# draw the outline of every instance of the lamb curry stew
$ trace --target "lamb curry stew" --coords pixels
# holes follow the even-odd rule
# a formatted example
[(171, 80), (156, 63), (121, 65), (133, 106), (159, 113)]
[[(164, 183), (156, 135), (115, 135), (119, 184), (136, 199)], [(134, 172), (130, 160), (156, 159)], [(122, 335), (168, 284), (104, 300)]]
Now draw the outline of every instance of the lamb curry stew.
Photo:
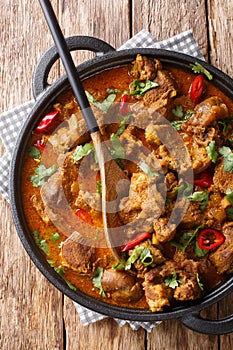
[[(149, 309), (154, 312), (162, 311), (171, 306), (202, 297), (231, 274), (233, 269), (233, 158), (232, 153), (233, 129), (233, 102), (213, 85), (209, 73), (199, 65), (194, 65), (190, 73), (174, 67), (162, 66), (160, 61), (138, 55), (131, 65), (108, 70), (87, 79), (83, 83), (109, 151), (128, 176), (130, 183), (128, 194), (119, 200), (118, 207), (119, 230), (123, 228), (126, 233), (124, 242), (121, 242), (121, 262), (115, 261), (105, 241), (101, 209), (101, 179), (95, 152), (87, 128), (71, 91), (62, 94), (34, 130), (24, 162), (22, 193), (24, 209), (29, 228), (35, 240), (48, 262), (73, 290), (78, 289), (97, 299), (123, 307)], [(173, 157), (173, 148), (179, 156), (178, 160)], [(191, 163), (192, 172), (185, 171)], [(177, 220), (170, 220), (172, 214)], [(183, 145), (177, 146), (181, 140)]]

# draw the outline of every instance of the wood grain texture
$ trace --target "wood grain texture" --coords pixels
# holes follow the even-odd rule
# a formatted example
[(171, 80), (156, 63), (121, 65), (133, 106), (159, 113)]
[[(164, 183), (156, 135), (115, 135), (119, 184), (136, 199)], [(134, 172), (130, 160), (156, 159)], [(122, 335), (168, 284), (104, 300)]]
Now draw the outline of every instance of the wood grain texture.
[[(233, 348), (233, 335), (215, 336), (202, 335), (187, 329), (177, 320), (165, 321), (148, 334), (142, 329), (136, 332), (128, 326), (120, 328), (114, 320), (107, 319), (85, 327), (81, 323), (71, 300), (63, 296), (46, 280), (32, 263), (22, 247), (14, 228), (9, 205), (0, 197), (1, 220), (0, 225), (0, 243), (1, 247), (0, 262), (0, 302), (0, 350), (7, 350), (64, 350), (80, 349), (85, 350), (121, 350), (125, 349), (148, 350), (229, 350)], [(210, 59), (211, 63), (231, 75), (233, 71), (232, 63), (233, 39), (233, 5), (231, 0), (195, 0), (178, 2), (174, 0), (79, 0), (51, 0), (66, 36), (81, 34), (95, 36), (108, 42), (117, 48), (129, 38), (131, 33), (135, 34), (143, 28), (151, 32), (158, 40), (165, 39), (184, 30), (191, 29), (206, 59)], [(40, 56), (53, 42), (37, 1), (14, 0), (2, 0), (0, 22), (0, 76), (2, 96), (0, 100), (0, 113), (32, 98), (31, 82), (36, 64)], [(204, 317), (214, 318), (223, 317), (233, 312), (233, 294), (202, 313)], [(50, 82), (55, 80), (65, 72), (59, 62), (53, 67), (50, 77)], [(74, 55), (77, 64), (93, 56), (92, 54), (82, 52)], [(0, 157), (5, 149), (0, 143)]]
[(207, 56), (207, 37), (206, 14), (205, 0), (180, 1), (172, 0), (155, 1), (151, 0), (145, 1), (132, 0), (132, 31), (133, 35), (142, 29), (145, 28), (159, 40), (163, 40), (182, 32), (191, 29), (205, 57)]

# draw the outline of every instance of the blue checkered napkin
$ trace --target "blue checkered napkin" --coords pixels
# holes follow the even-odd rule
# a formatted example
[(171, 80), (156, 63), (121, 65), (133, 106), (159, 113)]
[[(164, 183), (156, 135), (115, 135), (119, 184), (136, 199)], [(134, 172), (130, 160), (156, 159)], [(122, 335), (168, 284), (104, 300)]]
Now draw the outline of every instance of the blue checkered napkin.
[[(0, 159), (0, 190), (3, 197), (9, 202), (9, 196), (8, 194), (9, 168), (12, 152), (19, 132), (24, 121), (34, 105), (34, 101), (29, 101), (11, 110), (4, 113), (0, 116), (0, 136), (6, 149), (5, 154)], [(191, 31), (189, 30), (163, 41), (157, 42), (155, 38), (147, 31), (144, 29), (119, 48), (119, 50), (141, 47), (146, 48), (158, 48), (176, 51), (187, 54), (202, 59), (204, 59), (198, 46), (194, 39)], [(83, 325), (87, 325), (108, 317), (107, 316), (94, 312), (74, 302), (74, 304)], [(127, 323), (128, 323), (134, 331), (141, 327), (149, 332), (161, 322), (138, 322), (116, 319), (115, 320), (121, 327)]]

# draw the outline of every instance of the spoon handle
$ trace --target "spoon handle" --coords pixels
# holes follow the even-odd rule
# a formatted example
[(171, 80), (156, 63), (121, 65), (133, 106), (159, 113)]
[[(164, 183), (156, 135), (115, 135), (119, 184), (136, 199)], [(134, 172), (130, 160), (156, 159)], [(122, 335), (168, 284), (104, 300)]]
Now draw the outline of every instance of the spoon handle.
[(77, 70), (75, 66), (71, 55), (69, 51), (64, 37), (51, 4), (49, 0), (39, 0), (41, 7), (45, 17), (47, 23), (49, 27), (58, 52), (63, 64), (67, 74), (69, 81), (81, 110), (86, 123), (88, 127), (90, 133), (95, 133), (93, 132), (100, 131), (98, 125), (84, 90), (78, 74)]

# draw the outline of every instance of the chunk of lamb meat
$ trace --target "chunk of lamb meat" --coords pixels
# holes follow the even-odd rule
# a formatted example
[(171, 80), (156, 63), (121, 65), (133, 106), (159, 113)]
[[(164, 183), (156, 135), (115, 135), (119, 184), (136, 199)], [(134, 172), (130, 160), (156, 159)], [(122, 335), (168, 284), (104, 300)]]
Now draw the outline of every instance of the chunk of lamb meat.
[(205, 210), (204, 213), (203, 222), (206, 227), (213, 227), (217, 229), (221, 230), (223, 222), (225, 222), (226, 218), (226, 213), (225, 209), (223, 205), (223, 198), (225, 197), (218, 192), (215, 193), (211, 193)]
[(61, 254), (62, 265), (65, 267), (71, 268), (73, 270), (79, 273), (87, 274), (91, 272), (92, 264), (92, 255), (94, 252), (94, 248), (91, 247), (85, 244), (79, 243), (83, 241), (82, 240), (82, 239), (78, 233), (74, 232), (71, 236), (64, 241), (61, 247), (61, 251), (60, 256)]
[(193, 126), (200, 125), (205, 127), (209, 125), (215, 121), (227, 118), (229, 114), (228, 108), (220, 97), (216, 96), (211, 96), (213, 97), (208, 98), (202, 102), (197, 105), (194, 109), (194, 113), (187, 122), (193, 125)]
[(216, 269), (219, 274), (228, 273), (232, 273), (233, 271), (233, 222), (227, 222), (223, 225), (222, 229), (222, 233), (226, 236), (225, 241), (217, 250), (210, 254), (209, 258), (212, 263), (216, 268)]
[[(166, 261), (164, 265), (155, 268), (149, 271), (145, 276), (145, 280), (143, 283), (143, 287), (145, 291), (146, 299), (152, 311), (162, 311), (164, 306), (169, 306), (172, 299), (181, 300), (181, 301), (188, 300), (194, 300), (202, 296), (202, 292), (197, 281), (197, 275), (200, 271), (200, 263), (195, 261), (186, 259), (186, 260), (179, 262), (170, 261)], [(177, 278), (177, 285), (173, 288), (169, 287), (165, 281), (173, 276), (175, 271)]]
[(121, 302), (126, 303), (135, 302), (139, 300), (142, 296), (142, 289), (139, 283), (135, 279), (132, 275), (130, 275), (124, 271), (120, 271), (113, 269), (109, 269), (104, 271), (102, 279), (102, 286), (105, 292), (110, 294), (111, 298), (116, 302)]
[(93, 225), (87, 223), (76, 215), (74, 210), (71, 206), (66, 197), (63, 186), (64, 184), (62, 177), (62, 173), (61, 169), (58, 169), (57, 172), (52, 175), (45, 184), (42, 185), (41, 190), (41, 196), (45, 210), (46, 214), (59, 231), (68, 237), (73, 233), (77, 231), (81, 233), (84, 239), (91, 245), (96, 247), (104, 245), (104, 232), (102, 228), (98, 226), (98, 229)]
[[(83, 118), (82, 113), (79, 111), (71, 115), (71, 117), (64, 121), (54, 133), (49, 137), (48, 141), (53, 145), (54, 151), (58, 154), (62, 154), (79, 144), (84, 144), (90, 140), (90, 136), (88, 132), (88, 128), (84, 119)], [(98, 124), (100, 127), (101, 133), (104, 134), (106, 125), (104, 123), (104, 114), (102, 111), (92, 104), (91, 106)], [(111, 119), (113, 116), (113, 114), (109, 114), (108, 123), (111, 123)]]
[(189, 152), (193, 165), (193, 169), (196, 174), (201, 172), (210, 166), (211, 160), (206, 152), (206, 148), (209, 144), (213, 140), (217, 141), (217, 143), (221, 143), (218, 126), (213, 124), (213, 122), (221, 119), (225, 119), (228, 115), (228, 108), (219, 97), (214, 96), (205, 100), (199, 104), (195, 107), (193, 115), (181, 126), (180, 134)]
[[(135, 121), (137, 122), (143, 119), (148, 121), (151, 117), (147, 110), (153, 113), (155, 111), (164, 116), (168, 110), (170, 99), (177, 95), (177, 85), (171, 73), (163, 69), (161, 62), (157, 60), (151, 60), (146, 57), (137, 54), (137, 57), (133, 64), (133, 67), (131, 73), (135, 79), (142, 81), (149, 80), (156, 82), (158, 86), (146, 92), (142, 98), (139, 102), (132, 106), (132, 110), (134, 114)], [(149, 123), (146, 121), (145, 125)]]
[(137, 80), (143, 81), (147, 79), (152, 80), (154, 80), (158, 68), (162, 69), (161, 68), (161, 63), (157, 60), (151, 60), (146, 57), (139, 54), (137, 54), (136, 59), (133, 63), (133, 66), (130, 73), (133, 77), (135, 79), (139, 79)]
[(213, 178), (214, 185), (223, 193), (227, 193), (226, 192), (229, 188), (232, 192), (233, 190), (233, 173), (229, 172), (224, 170), (224, 160), (222, 157), (219, 162), (215, 168), (215, 170)]
[(159, 190), (155, 179), (153, 179), (144, 173), (139, 172), (132, 175), (129, 193), (129, 197), (124, 197), (120, 202), (119, 208), (120, 210), (119, 215), (121, 219), (125, 225), (125, 234), (129, 239), (137, 233), (144, 232), (150, 230), (153, 226), (154, 221), (164, 212), (165, 200), (165, 186), (163, 189), (160, 184)]

